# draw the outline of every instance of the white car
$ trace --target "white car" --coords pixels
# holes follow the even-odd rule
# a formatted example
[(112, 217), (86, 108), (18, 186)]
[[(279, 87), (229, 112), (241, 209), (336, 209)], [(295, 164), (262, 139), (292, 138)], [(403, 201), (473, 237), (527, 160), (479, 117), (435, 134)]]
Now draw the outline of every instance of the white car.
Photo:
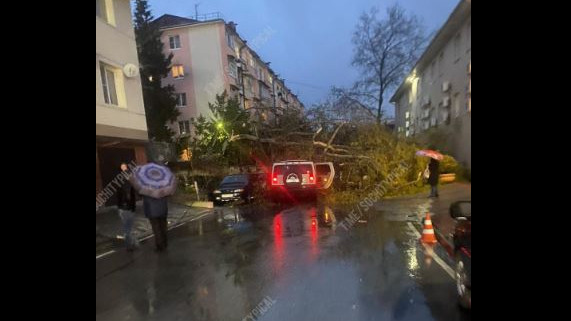
[(292, 198), (302, 196), (307, 196), (315, 200), (318, 189), (326, 189), (330, 187), (333, 181), (335, 174), (334, 166), (331, 162), (321, 163), (315, 163), (311, 161), (303, 160), (289, 160), (274, 163), (272, 167), (270, 187), (270, 194), (274, 200), (281, 200), (285, 198)]

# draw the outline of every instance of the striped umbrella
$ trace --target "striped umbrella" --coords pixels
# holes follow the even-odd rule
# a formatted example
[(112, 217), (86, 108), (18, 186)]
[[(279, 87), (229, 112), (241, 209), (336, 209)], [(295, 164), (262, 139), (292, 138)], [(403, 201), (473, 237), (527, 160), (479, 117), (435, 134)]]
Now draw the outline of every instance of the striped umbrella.
[(439, 161), (443, 159), (444, 156), (440, 153), (436, 151), (432, 150), (420, 150), (416, 152), (417, 157), (418, 156), (422, 156), (429, 157), (435, 159)]
[(131, 182), (140, 194), (156, 198), (160, 198), (174, 194), (176, 187), (176, 179), (170, 169), (164, 166), (153, 163), (149, 163), (136, 168), (131, 178)]

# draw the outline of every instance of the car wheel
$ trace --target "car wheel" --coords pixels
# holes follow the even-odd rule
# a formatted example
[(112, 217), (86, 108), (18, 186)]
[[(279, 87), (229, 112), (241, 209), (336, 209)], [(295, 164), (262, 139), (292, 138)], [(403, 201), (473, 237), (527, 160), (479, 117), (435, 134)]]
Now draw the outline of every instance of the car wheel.
[(460, 306), (467, 309), (471, 309), (471, 289), (468, 283), (468, 274), (464, 262), (458, 254), (456, 257), (455, 271), (455, 275), (457, 291), (459, 298), (459, 302)]

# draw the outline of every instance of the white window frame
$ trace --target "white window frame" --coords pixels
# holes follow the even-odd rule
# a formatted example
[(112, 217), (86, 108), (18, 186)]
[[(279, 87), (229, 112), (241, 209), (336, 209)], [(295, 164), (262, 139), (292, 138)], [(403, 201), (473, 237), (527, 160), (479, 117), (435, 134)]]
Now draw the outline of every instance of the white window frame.
[(180, 135), (190, 134), (190, 121), (188, 120), (178, 121), (179, 127), (179, 131)]
[[(126, 99), (125, 95), (124, 88), (123, 74), (121, 69), (117, 67), (103, 61), (99, 61), (99, 71), (101, 79), (101, 85), (104, 101), (103, 99), (103, 103), (108, 106), (126, 108)], [(113, 79), (115, 90), (116, 105), (112, 100), (111, 93), (109, 89), (109, 77), (108, 73), (113, 74)], [(104, 69), (105, 73), (100, 72)]]
[(238, 71), (237, 66), (235, 62), (230, 62), (228, 63), (229, 67), (228, 74), (232, 77), (236, 79), (238, 78)]
[[(186, 93), (175, 93), (177, 102), (176, 103), (176, 107), (182, 108), (187, 107), (187, 100)], [(184, 104), (183, 101), (182, 96), (183, 98), (184, 96)]]
[(97, 16), (96, 12), (96, 16), (112, 26), (116, 26), (115, 16), (114, 9), (114, 0), (99, 0), (99, 3), (102, 4), (102, 9), (100, 5), (100, 10), (104, 10), (104, 15), (101, 15)]
[[(176, 50), (181, 49), (181, 46), (180, 35), (169, 35), (169, 46), (170, 50)], [(178, 45), (177, 47), (177, 43), (176, 39), (178, 39)], [(174, 43), (174, 48), (173, 46)]]

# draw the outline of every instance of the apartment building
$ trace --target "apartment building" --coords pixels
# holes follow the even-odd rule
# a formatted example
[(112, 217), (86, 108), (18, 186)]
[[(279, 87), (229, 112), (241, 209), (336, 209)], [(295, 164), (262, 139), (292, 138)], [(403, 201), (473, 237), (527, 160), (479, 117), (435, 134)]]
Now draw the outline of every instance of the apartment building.
[(397, 132), (401, 135), (408, 137), (426, 138), (429, 133), (441, 133), (432, 137), (442, 137), (438, 144), (443, 151), (450, 153), (467, 167), (471, 169), (471, 0), (461, 0), (443, 26), (436, 35), (420, 58), (411, 72), (396, 91), (390, 101), (395, 104), (395, 119)]
[[(220, 94), (225, 90), (230, 95), (238, 97), (244, 109), (250, 110), (260, 106), (268, 108), (292, 108), (303, 109), (303, 105), (273, 70), (237, 32), (235, 23), (226, 21), (215, 15), (207, 20), (199, 20), (165, 14), (154, 21), (160, 27), (166, 55), (173, 53), (171, 74), (164, 80), (164, 84), (172, 84), (175, 88), (181, 114), (173, 129), (182, 136), (191, 134), (191, 119), (200, 115), (212, 116), (207, 103), (214, 102), (216, 94)], [(262, 120), (270, 120), (271, 113), (261, 113)], [(254, 42), (258, 45), (262, 45), (260, 40)]]
[(96, 193), (102, 190), (114, 177), (119, 171), (120, 162), (133, 160), (140, 164), (146, 163), (146, 151), (145, 147), (148, 140), (147, 128), (141, 83), (139, 75), (139, 65), (129, 0), (96, 0)]

